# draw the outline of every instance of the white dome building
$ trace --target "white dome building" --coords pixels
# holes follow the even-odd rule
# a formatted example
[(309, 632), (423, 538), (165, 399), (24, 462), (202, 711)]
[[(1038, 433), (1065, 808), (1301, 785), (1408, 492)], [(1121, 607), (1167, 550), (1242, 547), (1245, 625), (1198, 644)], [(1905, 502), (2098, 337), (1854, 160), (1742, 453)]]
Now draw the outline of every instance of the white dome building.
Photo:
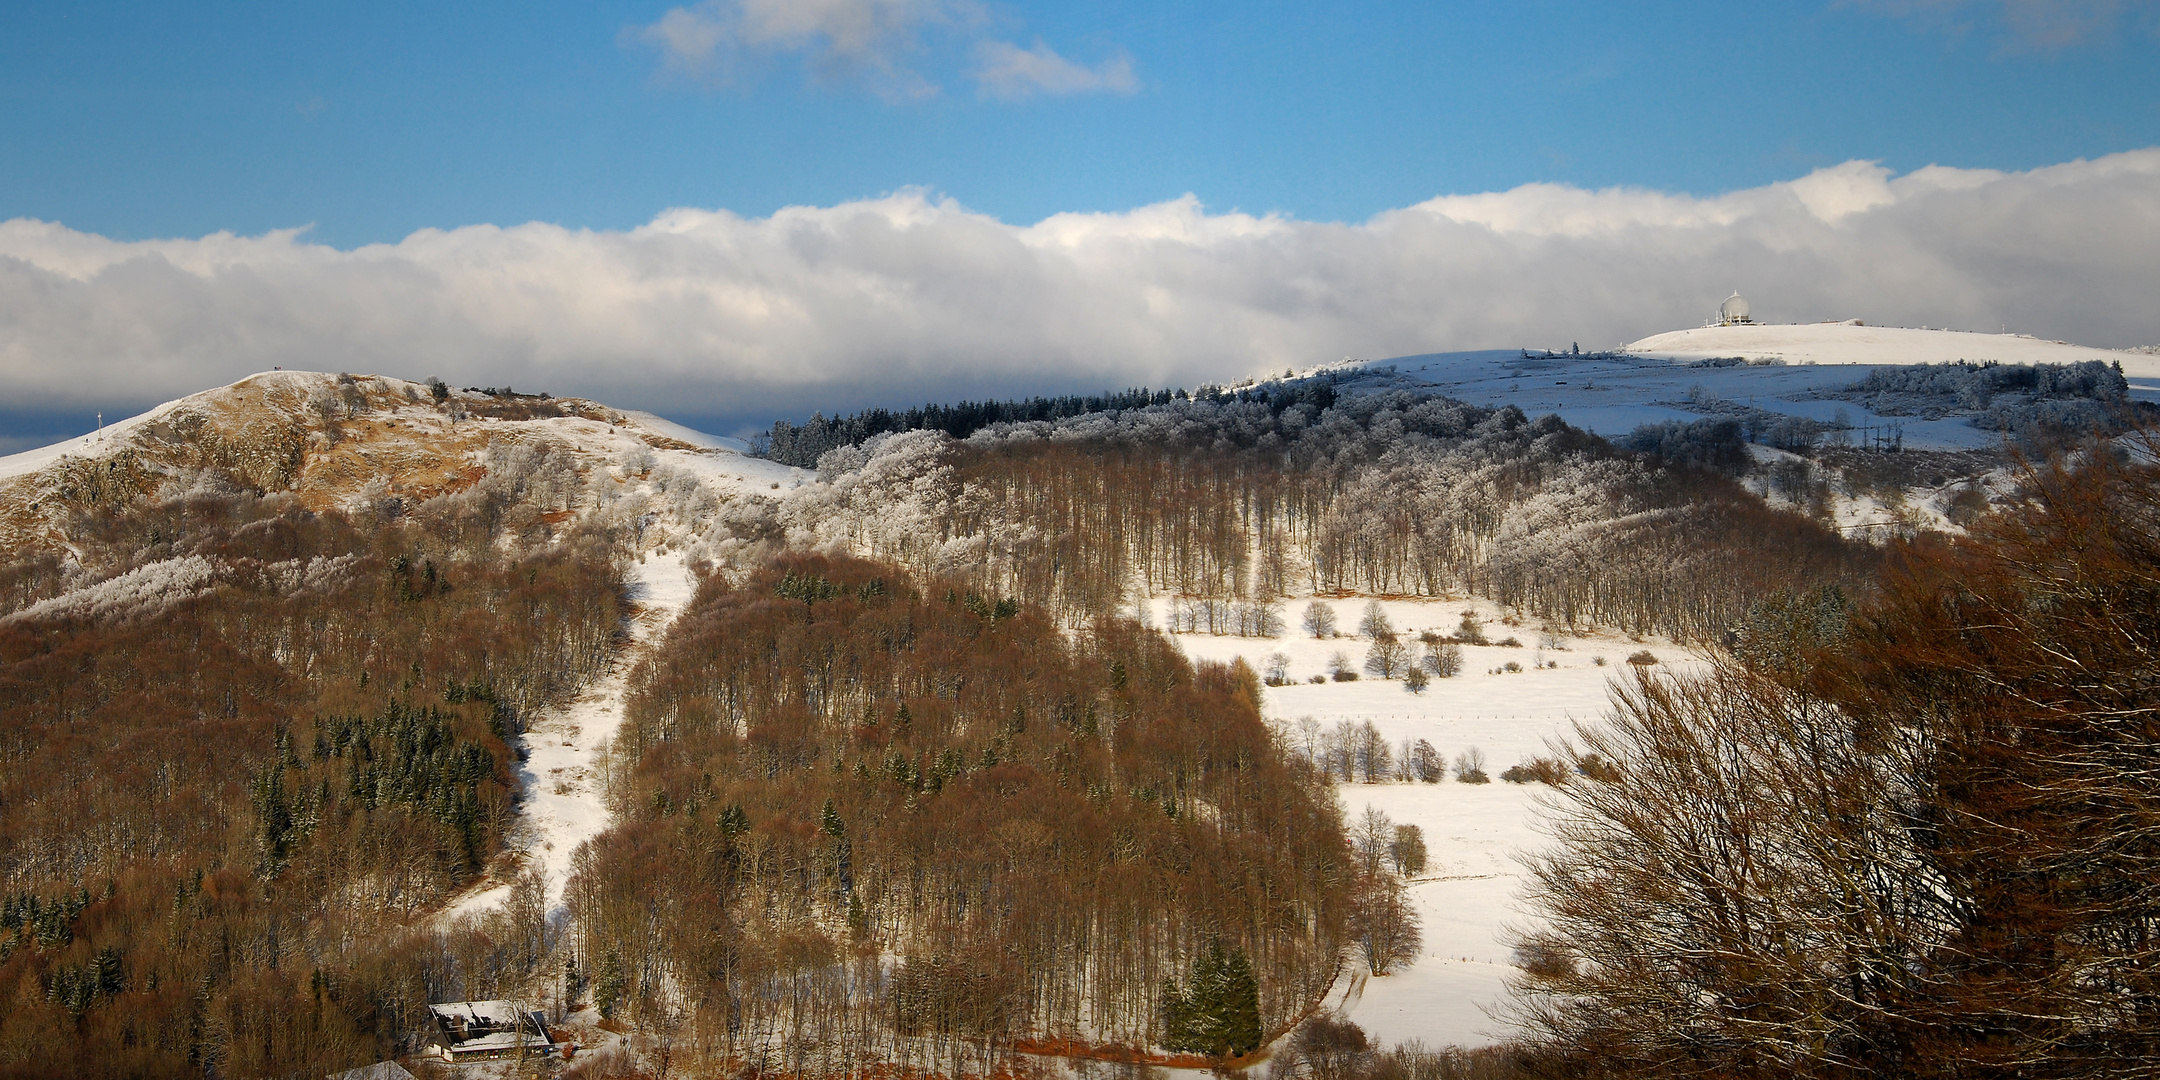
[(1749, 303), (1736, 292), (1721, 304), (1718, 316), (1718, 325), (1743, 325), (1752, 323)]

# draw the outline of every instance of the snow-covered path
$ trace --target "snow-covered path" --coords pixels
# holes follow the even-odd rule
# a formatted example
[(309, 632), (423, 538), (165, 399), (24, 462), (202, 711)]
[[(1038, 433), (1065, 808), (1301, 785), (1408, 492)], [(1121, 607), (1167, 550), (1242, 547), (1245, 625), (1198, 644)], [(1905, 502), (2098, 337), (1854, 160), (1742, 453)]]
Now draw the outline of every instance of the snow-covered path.
[[(632, 606), (627, 620), (629, 637), (606, 676), (594, 682), (574, 701), (539, 715), (523, 737), (528, 759), (518, 767), (521, 792), (519, 819), (510, 834), (511, 849), (522, 854), (525, 870), (537, 869), (545, 874), (547, 902), (551, 916), (561, 904), (571, 856), (582, 843), (606, 830), (612, 818), (605, 802), (604, 761), (610, 744), (622, 722), (628, 676), (637, 663), (662, 637), (695, 594), (696, 582), (678, 551), (666, 555), (648, 554), (629, 568), (628, 583)], [(446, 920), (495, 908), (508, 896), (509, 884), (491, 882), (456, 899), (442, 914)]]

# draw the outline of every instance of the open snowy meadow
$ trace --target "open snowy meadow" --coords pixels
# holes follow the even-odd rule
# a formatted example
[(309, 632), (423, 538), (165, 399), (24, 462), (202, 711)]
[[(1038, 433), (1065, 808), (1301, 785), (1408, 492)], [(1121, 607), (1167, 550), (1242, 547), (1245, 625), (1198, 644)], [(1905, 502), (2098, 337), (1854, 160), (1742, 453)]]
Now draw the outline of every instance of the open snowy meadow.
[[(1409, 888), (1422, 923), (1423, 949), (1416, 964), (1376, 979), (1353, 963), (1328, 1000), (1380, 1042), (1481, 1045), (1507, 1037), (1505, 980), (1512, 971), (1508, 928), (1525, 924), (1518, 897), (1525, 883), (1518, 855), (1546, 842), (1538, 822), (1550, 788), (1500, 781), (1500, 774), (1515, 764), (1545, 755), (1580, 722), (1597, 722), (1607, 709), (1609, 680), (1630, 675), (1629, 656), (1647, 650), (1658, 659), (1657, 670), (1696, 670), (1706, 661), (1661, 639), (1545, 632), (1538, 621), (1507, 622), (1497, 607), (1480, 599), (1379, 601), (1398, 636), (1413, 644), (1421, 631), (1455, 634), (1465, 612), (1476, 612), (1490, 640), (1518, 639), (1520, 645), (1463, 646), (1463, 671), (1453, 678), (1435, 678), (1421, 694), (1409, 693), (1404, 682), (1362, 675), (1371, 640), (1353, 637), (1370, 598), (1321, 598), (1335, 612), (1338, 637), (1316, 638), (1298, 626), (1308, 599), (1285, 602), (1283, 637), (1268, 639), (1177, 632), (1172, 638), (1195, 660), (1245, 659), (1256, 671), (1266, 671), (1272, 656), (1286, 657), (1288, 681), (1264, 694), (1268, 718), (1295, 748), (1343, 722), (1374, 725), (1399, 754), (1405, 742), (1428, 741), (1451, 765), (1443, 782), (1338, 783), (1346, 821), (1354, 824), (1370, 807), (1424, 832), (1428, 863)], [(1481, 751), (1491, 783), (1459, 783), (1452, 768), (1459, 755)], [(1340, 655), (1359, 680), (1314, 682)], [(1148, 612), (1161, 625), (1170, 625), (1175, 600), (1157, 599)]]

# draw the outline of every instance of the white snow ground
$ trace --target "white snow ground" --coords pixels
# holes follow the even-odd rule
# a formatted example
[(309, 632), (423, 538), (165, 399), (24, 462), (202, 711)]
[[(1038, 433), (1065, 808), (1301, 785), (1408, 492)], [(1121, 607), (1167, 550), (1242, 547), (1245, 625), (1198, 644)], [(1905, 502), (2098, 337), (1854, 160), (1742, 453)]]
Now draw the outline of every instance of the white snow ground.
[[(1489, 408), (1513, 403), (1533, 417), (1554, 412), (1571, 424), (1610, 437), (1624, 435), (1641, 424), (1667, 420), (1694, 421), (1706, 415), (1669, 404), (1686, 401), (1691, 391), (1769, 411), (1828, 422), (1843, 411), (1852, 425), (1900, 430), (1906, 447), (1918, 449), (1973, 449), (2000, 446), (2002, 434), (1972, 427), (1963, 417), (1928, 420), (1874, 415), (1856, 402), (1811, 397), (1864, 380), (1870, 368), (1963, 360), (2025, 363), (2120, 362), (2134, 399), (2160, 403), (2160, 356), (2097, 349), (2019, 336), (1832, 324), (1705, 327), (1659, 335), (1623, 346), (1619, 354), (1524, 356), (1520, 349), (1414, 355), (1373, 361), (1364, 366), (1393, 375), (1375, 375), (1369, 386), (1433, 387), (1446, 395)], [(1783, 361), (1774, 365), (1694, 368), (1693, 360), (1735, 356)]]
[(701, 432), (648, 412), (633, 410), (626, 410), (621, 413), (640, 428), (659, 436), (673, 439), (703, 449), (743, 452), (749, 448), (744, 440)]
[[(1465, 785), (1450, 778), (1438, 784), (1338, 784), (1348, 822), (1374, 806), (1400, 824), (1419, 825), (1429, 850), (1428, 868), (1409, 888), (1423, 922), (1424, 949), (1414, 966), (1374, 979), (1355, 966), (1333, 990), (1328, 1001), (1377, 1039), (1392, 1044), (1417, 1039), (1431, 1045), (1487, 1045), (1509, 1035), (1508, 1026), (1492, 1014), (1506, 1002), (1505, 980), (1512, 970), (1506, 929), (1528, 921), (1517, 904), (1524, 881), (1517, 855), (1547, 843), (1537, 824), (1545, 787), (1501, 782), (1498, 775), (1512, 764), (1550, 753), (1551, 741), (1569, 736), (1576, 721), (1596, 722), (1607, 711), (1609, 679), (1629, 672), (1626, 656), (1646, 648), (1661, 660), (1660, 670), (1698, 670), (1706, 661), (1659, 639), (1558, 636), (1554, 648), (1540, 649), (1540, 624), (1505, 625), (1496, 606), (1482, 600), (1382, 601), (1395, 629), (1413, 639), (1419, 629), (1454, 631), (1465, 608), (1479, 611), (1489, 638), (1518, 637), (1522, 648), (1464, 646), (1464, 674), (1434, 681), (1424, 695), (1411, 695), (1399, 681), (1309, 682), (1338, 650), (1360, 671), (1369, 641), (1347, 637), (1317, 641), (1297, 628), (1305, 598), (1283, 605), (1288, 630), (1279, 640), (1182, 634), (1172, 636), (1191, 658), (1221, 660), (1242, 656), (1259, 672), (1272, 652), (1289, 656), (1292, 684), (1266, 690), (1268, 719), (1296, 740), (1305, 716), (1324, 729), (1341, 721), (1372, 722), (1392, 743), (1424, 738), (1450, 760), (1474, 746), (1484, 752), (1491, 784)], [(1344, 635), (1355, 631), (1367, 598), (1329, 600)], [(1511, 660), (1526, 669), (1518, 673), (1490, 673)], [(1157, 600), (1150, 615), (1162, 625), (1167, 601)]]
[(2122, 363), (2126, 376), (2160, 379), (2160, 356), (2095, 348), (2015, 334), (1991, 334), (1927, 328), (1868, 326), (1856, 322), (1715, 325), (1662, 333), (1625, 345), (1622, 351), (1635, 355), (1685, 360), (1732, 356), (1781, 359), (1790, 364), (1871, 365), (1994, 361), (2007, 364), (2068, 363), (2096, 360)]
[[(521, 855), (522, 869), (538, 869), (545, 875), (547, 903), (552, 918), (560, 907), (572, 856), (579, 845), (606, 830), (613, 821), (605, 799), (605, 770), (610, 744), (622, 721), (628, 673), (659, 641), (695, 595), (697, 580), (679, 547), (643, 552), (627, 573), (632, 608), (627, 623), (630, 636), (605, 676), (591, 684), (573, 701), (538, 715), (523, 738), (528, 759), (519, 766), (520, 820), (511, 832), (510, 847)], [(695, 451), (651, 450), (656, 477), (663, 468), (690, 474), (713, 493), (746, 492), (769, 493), (774, 486), (803, 480), (803, 471), (741, 454), (733, 448), (734, 442), (640, 413), (624, 413), (640, 429), (703, 448)], [(550, 420), (562, 431), (575, 431), (582, 444), (619, 456), (638, 454), (644, 445), (626, 431), (610, 433), (596, 421)], [(508, 895), (508, 883), (488, 882), (453, 900), (441, 916), (445, 921), (499, 907)], [(657, 517), (644, 542), (662, 546), (689, 530), (657, 499), (650, 503)], [(622, 475), (615, 469), (628, 495), (653, 495), (653, 484)]]
[[(658, 641), (694, 595), (697, 584), (678, 551), (667, 555), (649, 554), (629, 569), (631, 612), (627, 621), (630, 636), (605, 677), (588, 686), (573, 702), (540, 714), (523, 737), (528, 759), (519, 766), (520, 820), (511, 833), (510, 849), (522, 854), (523, 869), (544, 872), (549, 913), (560, 907), (571, 856), (579, 845), (608, 829), (612, 818), (605, 801), (605, 765), (610, 745), (622, 721), (627, 678), (637, 661)], [(499, 907), (509, 893), (509, 883), (490, 882), (454, 900), (442, 914), (446, 920)]]

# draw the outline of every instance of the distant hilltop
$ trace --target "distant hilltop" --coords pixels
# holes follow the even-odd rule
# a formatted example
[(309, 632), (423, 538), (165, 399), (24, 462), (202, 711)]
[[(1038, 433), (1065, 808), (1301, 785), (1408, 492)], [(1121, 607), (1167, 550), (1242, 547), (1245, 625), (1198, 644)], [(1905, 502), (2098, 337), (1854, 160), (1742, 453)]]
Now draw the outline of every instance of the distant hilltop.
[(2148, 351), (2108, 350), (2014, 334), (1992, 334), (1921, 328), (1871, 326), (1856, 321), (1784, 325), (1735, 321), (1654, 335), (1625, 345), (1621, 351), (1631, 355), (1685, 361), (1725, 358), (1782, 361), (1789, 364), (1872, 365), (1998, 361), (2007, 364), (2062, 364), (2097, 360), (2120, 363), (2125, 374), (2133, 378), (2160, 378), (2160, 357)]

